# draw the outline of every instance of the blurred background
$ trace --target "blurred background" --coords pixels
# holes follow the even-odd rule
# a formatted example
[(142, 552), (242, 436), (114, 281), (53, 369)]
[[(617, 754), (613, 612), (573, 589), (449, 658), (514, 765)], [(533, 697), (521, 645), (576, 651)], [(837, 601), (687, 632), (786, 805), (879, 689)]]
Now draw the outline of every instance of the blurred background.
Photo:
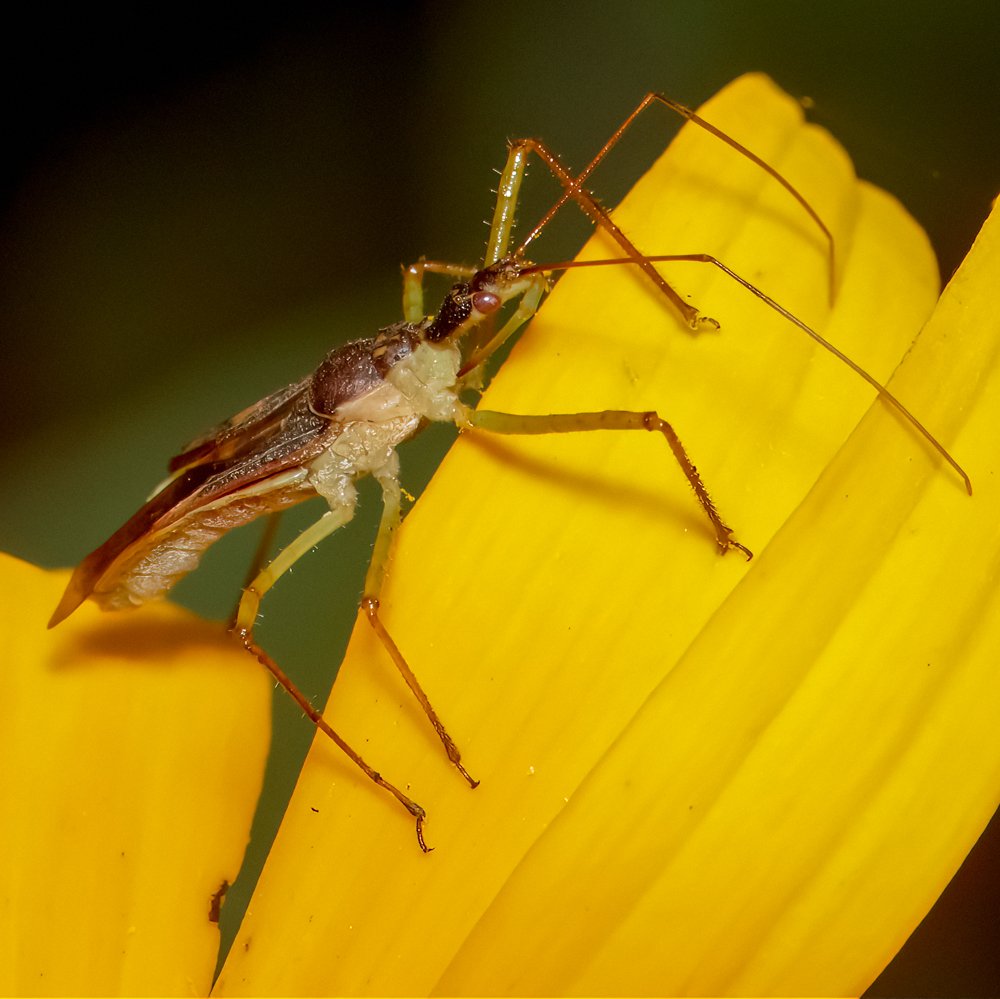
[[(694, 107), (743, 71), (767, 71), (847, 146), (861, 175), (896, 193), (928, 231), (946, 278), (959, 264), (1000, 188), (1000, 6), (991, 4), (723, 2), (544, 3), (506, 0), (501, 4), (369, 4), (334, 15), (325, 5), (288, 4), (265, 13), (159, 8), (132, 13), (25, 11), (5, 28), (6, 154), (2, 164), (0, 311), (5, 360), (0, 467), (0, 545), (48, 567), (74, 563), (120, 525), (164, 474), (166, 459), (199, 431), (312, 369), (327, 349), (399, 318), (399, 265), (422, 256), (474, 263), (482, 252), (495, 182), (509, 136), (540, 135), (571, 164), (583, 165), (645, 92), (654, 88)], [(872, 990), (874, 994), (1000, 995), (1000, 837), (994, 827), (969, 858), (952, 886)], [(259, 637), (318, 704), (324, 700), (355, 614), (379, 505), (368, 489), (360, 521), (308, 559), (269, 597)], [(223, 918), (230, 931), (238, 918), (313, 732), (279, 695), (273, 760), (245, 874), (228, 896)], [(209, 617), (228, 615), (256, 538), (252, 528), (223, 541), (176, 595)], [(594, 181), (600, 194), (613, 205), (678, 128), (666, 113), (651, 112)], [(404, 455), (406, 487), (417, 493), (450, 439), (437, 428)], [(587, 230), (567, 220), (546, 246), (549, 258), (573, 253)], [(545, 207), (555, 190), (535, 170), (536, 206)], [(308, 510), (282, 527), (288, 536), (312, 518)]]

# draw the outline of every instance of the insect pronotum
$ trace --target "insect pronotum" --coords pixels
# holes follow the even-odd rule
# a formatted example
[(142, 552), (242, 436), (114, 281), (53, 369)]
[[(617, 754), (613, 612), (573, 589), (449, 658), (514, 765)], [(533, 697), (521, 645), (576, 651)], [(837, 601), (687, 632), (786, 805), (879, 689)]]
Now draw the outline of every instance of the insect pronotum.
[[(375, 770), (333, 730), (268, 653), (256, 643), (253, 632), (261, 600), (278, 578), (311, 548), (353, 517), (356, 504), (355, 480), (367, 474), (375, 477), (382, 490), (383, 510), (361, 602), (366, 617), (435, 730), (450, 761), (473, 788), (478, 783), (465, 768), (458, 749), (380, 617), (380, 594), (394, 534), (402, 519), (397, 447), (428, 421), (452, 422), (461, 429), (505, 435), (569, 433), (602, 430), (640, 430), (662, 434), (708, 521), (720, 554), (733, 549), (752, 557), (720, 515), (700, 475), (672, 426), (655, 411), (613, 411), (528, 415), (472, 409), (460, 396), (481, 384), (483, 365), (536, 311), (550, 286), (550, 275), (572, 267), (626, 265), (638, 268), (692, 330), (719, 325), (681, 297), (654, 266), (661, 261), (695, 261), (716, 267), (842, 361), (876, 390), (955, 471), (971, 493), (969, 477), (942, 445), (884, 386), (810, 327), (719, 260), (709, 254), (649, 255), (642, 253), (586, 188), (590, 175), (641, 113), (659, 103), (704, 129), (761, 169), (796, 201), (828, 240), (832, 295), (833, 241), (827, 226), (798, 190), (753, 152), (687, 108), (653, 92), (636, 106), (581, 173), (573, 175), (547, 146), (534, 138), (512, 142), (501, 178), (484, 261), (479, 268), (422, 260), (404, 270), (404, 320), (329, 352), (311, 375), (270, 395), (193, 441), (168, 465), (172, 476), (136, 514), (78, 565), (49, 624), (57, 625), (90, 596), (106, 609), (133, 607), (164, 594), (183, 576), (197, 567), (203, 551), (229, 530), (317, 495), (327, 501), (328, 510), (263, 568), (257, 568), (242, 592), (232, 629), (235, 639), (265, 666), (312, 720), (370, 779), (395, 797), (415, 820), (419, 846), (426, 851), (423, 808)], [(600, 261), (535, 264), (526, 259), (526, 249), (570, 201), (621, 247), (621, 256)], [(539, 158), (562, 188), (562, 195), (518, 244), (511, 248), (514, 211), (529, 157)], [(435, 314), (425, 315), (423, 280), (427, 273), (444, 275), (455, 280)], [(511, 302), (506, 319), (499, 314)]]

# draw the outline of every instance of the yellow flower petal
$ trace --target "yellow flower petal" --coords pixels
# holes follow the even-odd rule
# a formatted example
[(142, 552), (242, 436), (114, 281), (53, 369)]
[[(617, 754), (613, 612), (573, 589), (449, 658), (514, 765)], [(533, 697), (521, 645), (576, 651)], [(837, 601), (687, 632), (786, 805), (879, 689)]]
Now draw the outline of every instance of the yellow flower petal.
[[(995, 715), (1000, 686), (995, 667), (1000, 615), (993, 584), (998, 558), (996, 458), (990, 438), (1000, 416), (996, 366), (1000, 329), (985, 292), (1000, 264), (1000, 219), (995, 219), (892, 383), (949, 438), (972, 465), (979, 489), (975, 503), (963, 503), (953, 483), (916, 454), (906, 468), (886, 474), (898, 427), (878, 408), (870, 414), (744, 581), (582, 785), (558, 823), (572, 825), (578, 851), (601, 879), (584, 880), (563, 861), (565, 838), (553, 827), (517, 869), (437, 986), (439, 991), (465, 993), (471, 982), (517, 993), (858, 994), (871, 982), (937, 897), (996, 809), (1000, 754)], [(665, 755), (653, 765), (648, 756), (655, 746)]]
[[(954, 473), (855, 376), (711, 266), (664, 266), (668, 279), (723, 325), (720, 333), (688, 333), (638, 275), (616, 268), (567, 273), (486, 396), (487, 407), (522, 412), (657, 408), (677, 428), (725, 516), (758, 559), (718, 558), (708, 529), (662, 442), (642, 435), (596, 434), (500, 441), (469, 434), (458, 443), (403, 527), (384, 600), (386, 620), (483, 786), (471, 793), (453, 771), (364, 621), (359, 622), (327, 713), (332, 725), (428, 809), (429, 857), (418, 852), (404, 813), (321, 738), (315, 744), (216, 992), (220, 994), (497, 994), (852, 993), (871, 981), (936, 897), (995, 808), (1000, 740), (990, 719), (999, 681), (987, 662), (998, 619), (986, 587), (997, 562), (995, 474), (985, 376), (995, 377), (996, 321), (963, 275), (892, 386), (970, 467), (978, 492), (970, 501)], [(837, 298), (830, 310), (823, 239), (778, 185), (716, 140), (688, 126), (615, 215), (647, 252), (712, 252), (825, 334), (878, 377), (887, 379), (934, 305), (937, 272), (923, 233), (889, 196), (855, 180), (843, 152), (763, 77), (744, 77), (704, 108), (705, 117), (750, 146), (804, 192), (837, 236)], [(617, 255), (599, 240), (591, 255)]]
[(218, 927), (209, 919), (213, 895), (238, 872), (262, 778), (269, 733), (270, 690), (264, 673), (216, 627), (163, 603), (132, 614), (104, 615), (89, 603), (53, 632), (45, 625), (67, 582), (68, 572), (45, 572), (4, 555), (0, 559), (0, 633), (3, 637), (4, 693), (0, 701), (0, 752), (5, 776), (0, 784), (0, 824), (4, 843), (0, 879), (0, 993), (6, 995), (205, 994), (210, 986), (219, 942)]

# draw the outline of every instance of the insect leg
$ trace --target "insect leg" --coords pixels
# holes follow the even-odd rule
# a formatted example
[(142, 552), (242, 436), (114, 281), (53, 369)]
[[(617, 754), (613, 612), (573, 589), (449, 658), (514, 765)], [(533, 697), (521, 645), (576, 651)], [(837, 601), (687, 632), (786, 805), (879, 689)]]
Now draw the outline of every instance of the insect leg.
[(383, 492), (383, 512), (366, 578), (364, 595), (360, 604), (370, 624), (436, 732), (450, 761), (473, 789), (480, 783), (468, 773), (462, 764), (460, 751), (448, 733), (415, 675), (382, 621), (379, 613), (380, 605), (379, 596), (386, 571), (392, 539), (401, 521), (401, 490), (395, 471), (375, 475)]
[(426, 273), (430, 273), (465, 279), (471, 278), (476, 273), (476, 268), (468, 266), (428, 260), (422, 258), (415, 263), (403, 268), (403, 318), (407, 322), (416, 324), (425, 317), (423, 287), (423, 278)]
[[(517, 197), (526, 167), (528, 154), (533, 152), (544, 162), (555, 179), (564, 187), (563, 200), (574, 200), (596, 226), (604, 230), (624, 251), (627, 255), (649, 278), (693, 331), (705, 328), (718, 329), (720, 324), (686, 302), (682, 298), (612, 219), (609, 212), (599, 204), (592, 194), (580, 185), (554, 152), (537, 139), (521, 139), (511, 145), (498, 190), (498, 197), (485, 260), (488, 265), (495, 262), (507, 252)], [(541, 227), (536, 227), (517, 249), (516, 255), (521, 254), (529, 242), (536, 237)]]
[[(972, 485), (970, 476), (939, 440), (924, 425), (893, 393), (866, 370), (827, 339), (753, 284), (737, 273), (717, 258), (709, 254), (699, 253), (695, 254), (662, 254), (650, 255), (647, 259), (652, 262), (690, 262), (708, 264), (717, 268), (759, 300), (808, 336), (840, 361), (877, 391), (880, 397), (900, 414), (912, 427), (955, 471), (961, 478), (968, 494), (972, 495)], [(626, 265), (635, 263), (630, 257), (615, 260), (585, 261), (568, 261), (555, 265), (547, 265), (553, 269), (566, 269), (591, 266)]]
[[(833, 301), (836, 269), (834, 240), (831, 231), (801, 192), (773, 167), (747, 147), (701, 117), (694, 111), (660, 93), (649, 92), (615, 131), (583, 171), (576, 176), (574, 185), (581, 187), (590, 175), (642, 113), (653, 104), (661, 104), (719, 139), (762, 170), (784, 188), (799, 204), (810, 217), (824, 236), (828, 248), (829, 262), (829, 282), (830, 300)], [(521, 245), (521, 251), (548, 225), (552, 218), (571, 197), (567, 190), (528, 235)]]
[[(527, 167), (528, 149), (527, 143), (523, 140), (509, 145), (507, 160), (497, 190), (497, 199), (491, 224), (484, 261), (485, 266), (492, 265), (508, 254), (511, 236), (513, 230), (517, 200)], [(567, 194), (560, 202), (561, 205), (568, 198)], [(537, 234), (538, 227), (533, 231), (533, 235)]]
[(236, 618), (235, 629), (237, 633), (251, 635), (257, 616), (262, 598), (281, 576), (303, 555), (352, 518), (354, 509), (346, 506), (336, 509), (331, 509), (282, 550), (269, 564), (259, 571), (244, 591), (239, 604)]
[(279, 553), (277, 557), (259, 573), (245, 590), (238, 608), (233, 633), (237, 639), (272, 675), (299, 706), (316, 727), (328, 737), (375, 783), (390, 793), (416, 819), (416, 834), (421, 850), (429, 852), (423, 834), (423, 824), (426, 814), (422, 807), (385, 779), (375, 770), (332, 728), (270, 655), (254, 642), (252, 634), (261, 599), (282, 574), (286, 571), (304, 554), (339, 527), (351, 519), (353, 509), (345, 507), (327, 513)]
[(243, 598), (243, 592), (250, 588), (256, 578), (266, 563), (274, 544), (281, 518), (280, 510), (266, 515), (264, 526), (244, 580), (240, 598), (230, 615), (229, 624), (230, 629), (235, 628), (240, 604)]
[(639, 412), (612, 410), (584, 413), (531, 415), (523, 415), (484, 410), (466, 409), (456, 421), (460, 429), (477, 429), (493, 433), (511, 435), (527, 435), (605, 430), (642, 430), (662, 433), (711, 524), (719, 551), (724, 553), (732, 549), (740, 550), (748, 559), (752, 558), (752, 552), (733, 537), (732, 529), (724, 523), (697, 470), (672, 426), (654, 411)]

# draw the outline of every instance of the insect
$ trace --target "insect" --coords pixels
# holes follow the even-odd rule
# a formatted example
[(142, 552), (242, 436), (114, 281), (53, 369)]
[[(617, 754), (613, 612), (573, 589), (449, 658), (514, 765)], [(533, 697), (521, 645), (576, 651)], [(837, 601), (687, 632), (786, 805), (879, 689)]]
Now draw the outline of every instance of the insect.
[[(661, 435), (691, 487), (722, 553), (735, 550), (752, 557), (723, 519), (674, 428), (658, 412), (617, 410), (531, 415), (473, 409), (462, 396), (480, 386), (485, 363), (534, 315), (557, 273), (578, 266), (629, 266), (639, 269), (692, 331), (719, 325), (683, 299), (654, 266), (662, 261), (689, 260), (716, 267), (846, 364), (877, 391), (957, 471), (971, 492), (968, 476), (929, 431), (871, 375), (772, 298), (709, 254), (649, 255), (642, 253), (586, 188), (589, 176), (640, 114), (660, 103), (722, 140), (784, 188), (831, 242), (829, 231), (803, 196), (762, 159), (690, 110), (656, 93), (641, 101), (581, 173), (573, 175), (550, 149), (535, 138), (512, 142), (501, 178), (484, 262), (479, 268), (422, 260), (404, 270), (404, 320), (328, 353), (313, 373), (254, 404), (189, 444), (168, 466), (172, 476), (135, 515), (78, 565), (49, 624), (54, 627), (89, 597), (108, 610), (134, 607), (166, 593), (181, 577), (196, 568), (203, 552), (229, 530), (313, 497), (323, 497), (329, 509), (264, 567), (255, 572), (243, 591), (232, 628), (235, 639), (268, 669), (308, 716), (372, 781), (391, 794), (415, 820), (418, 843), (425, 852), (424, 808), (377, 772), (336, 733), (253, 636), (261, 600), (278, 579), (305, 553), (352, 518), (357, 502), (355, 480), (370, 474), (382, 488), (383, 510), (361, 602), (364, 614), (436, 732), (450, 761), (471, 787), (477, 786), (457, 747), (380, 616), (380, 596), (394, 534), (403, 516), (397, 447), (430, 421), (452, 422), (462, 430), (508, 435), (639, 430)], [(527, 248), (570, 201), (619, 246), (622, 255), (601, 261), (536, 264), (526, 259)], [(536, 156), (562, 187), (562, 195), (513, 249), (513, 218), (528, 160)], [(424, 312), (424, 277), (439, 274), (454, 281), (435, 314)]]

